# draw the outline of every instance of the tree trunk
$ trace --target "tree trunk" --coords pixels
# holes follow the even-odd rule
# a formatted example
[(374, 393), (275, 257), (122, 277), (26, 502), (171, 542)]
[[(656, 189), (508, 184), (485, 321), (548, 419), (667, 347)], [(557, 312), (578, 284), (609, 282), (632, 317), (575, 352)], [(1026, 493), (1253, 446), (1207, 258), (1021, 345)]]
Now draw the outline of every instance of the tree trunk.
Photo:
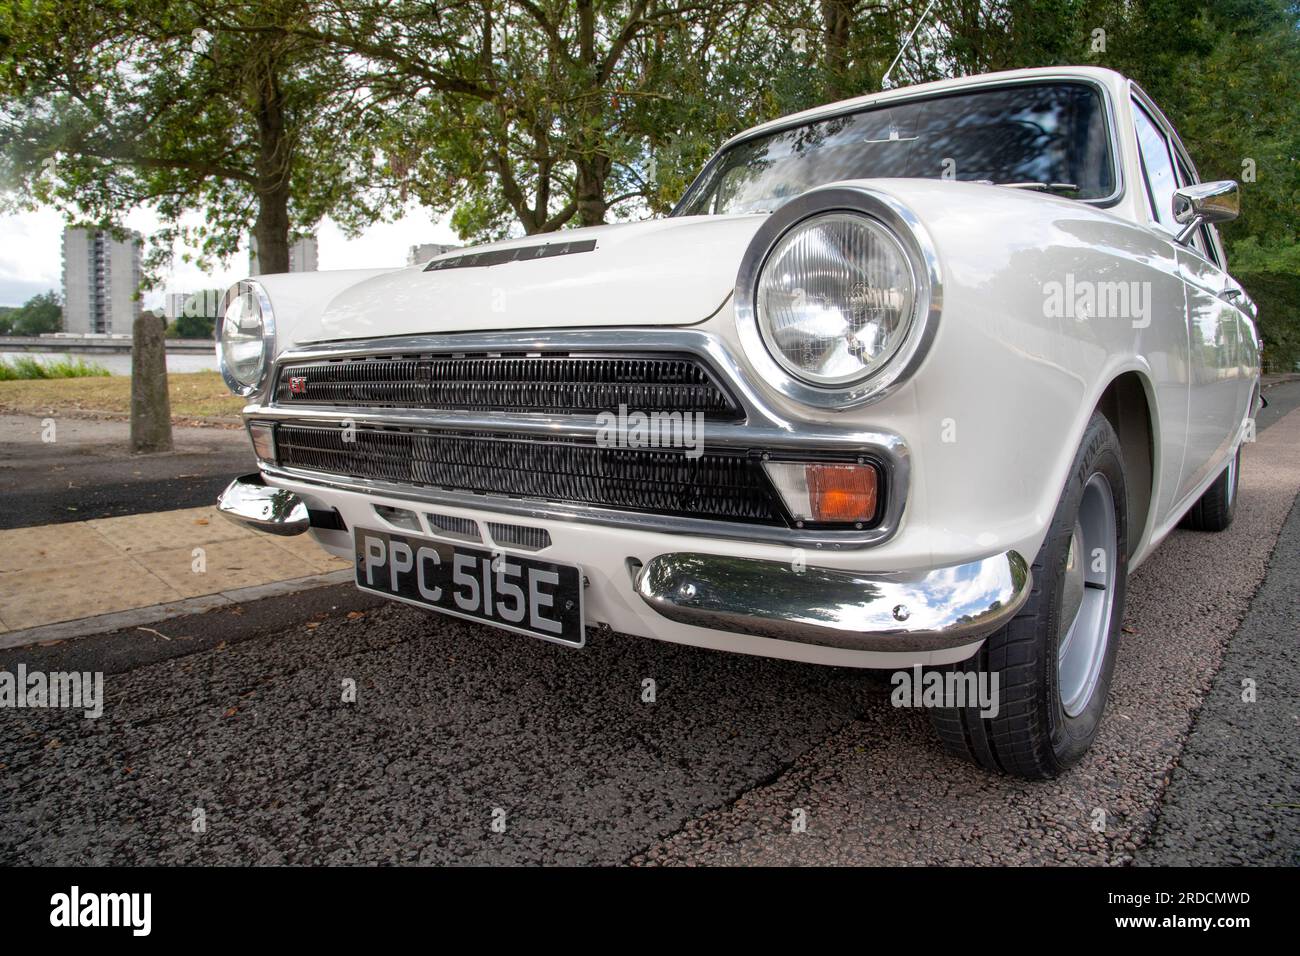
[(826, 93), (829, 98), (837, 100), (853, 96), (865, 91), (848, 89), (849, 48), (854, 10), (857, 0), (822, 0), (821, 7), (824, 24), (826, 48)]
[(607, 208), (605, 196), (605, 182), (610, 170), (610, 160), (600, 154), (592, 157), (580, 159), (577, 163), (576, 191), (577, 213), (581, 226), (604, 225)]
[(610, 94), (604, 87), (601, 79), (596, 46), (596, 18), (592, 0), (577, 0), (579, 60), (587, 74), (588, 95), (583, 98), (580, 114), (580, 135), (576, 160), (576, 176), (574, 197), (579, 225), (587, 226), (604, 224), (606, 209), (604, 184), (609, 172), (609, 160), (599, 152), (601, 136), (596, 130), (601, 124), (602, 105)]
[(289, 272), (289, 240), (288, 189), (268, 190), (258, 189), (259, 206), (253, 229), (256, 246), (259, 273), (264, 274)]
[(292, 157), (286, 127), (283, 98), (273, 60), (267, 62), (256, 81), (258, 140), (258, 151), (256, 162), (258, 209), (253, 231), (257, 249), (258, 271), (264, 274), (289, 272), (289, 237), (290, 227), (288, 211)]

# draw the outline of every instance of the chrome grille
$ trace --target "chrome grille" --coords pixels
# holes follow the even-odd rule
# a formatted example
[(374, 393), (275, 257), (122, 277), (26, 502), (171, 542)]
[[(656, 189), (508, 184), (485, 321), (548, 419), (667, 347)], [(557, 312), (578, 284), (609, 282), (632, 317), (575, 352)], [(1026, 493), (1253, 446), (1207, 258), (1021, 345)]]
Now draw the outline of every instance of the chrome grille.
[(275, 400), (283, 404), (331, 405), (357, 407), (411, 407), (435, 410), (501, 411), (549, 413), (594, 413), (619, 410), (620, 404), (641, 412), (697, 412), (714, 419), (741, 418), (738, 406), (697, 357), (673, 355), (601, 357), (554, 353), (537, 355), (418, 355), (378, 356), (284, 365), (277, 376)]
[(456, 538), (467, 541), (478, 542), (482, 540), (477, 523), (472, 519), (449, 515), (436, 512), (426, 512), (425, 517), (428, 522), (432, 532), (448, 537)]
[(551, 546), (552, 540), (547, 529), (496, 522), (488, 522), (488, 529), (495, 544), (531, 551), (539, 551)]
[(581, 440), (498, 433), (358, 428), (280, 424), (275, 428), (279, 463), (286, 467), (403, 484), (505, 497), (535, 499), (634, 511), (765, 524), (784, 524), (782, 510), (758, 458), (744, 452), (708, 453), (689, 459), (682, 450), (609, 448)]

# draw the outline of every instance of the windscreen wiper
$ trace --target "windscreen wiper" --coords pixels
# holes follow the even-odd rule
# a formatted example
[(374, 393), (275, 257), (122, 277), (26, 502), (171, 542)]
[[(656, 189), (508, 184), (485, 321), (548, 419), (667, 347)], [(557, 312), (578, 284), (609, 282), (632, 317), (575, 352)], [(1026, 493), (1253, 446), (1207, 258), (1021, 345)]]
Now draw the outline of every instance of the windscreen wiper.
[(996, 184), (1010, 188), (1023, 189), (1044, 192), (1076, 192), (1080, 189), (1077, 184), (1052, 182), (1019, 182), (1015, 183), (1000, 183)]

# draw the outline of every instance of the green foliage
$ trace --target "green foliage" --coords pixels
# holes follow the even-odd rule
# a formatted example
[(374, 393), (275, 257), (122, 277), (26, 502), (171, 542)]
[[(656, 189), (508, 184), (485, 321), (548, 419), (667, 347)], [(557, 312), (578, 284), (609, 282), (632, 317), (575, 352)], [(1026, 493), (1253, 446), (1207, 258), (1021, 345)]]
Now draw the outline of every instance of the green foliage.
[(33, 296), (22, 306), (8, 311), (7, 315), (0, 317), (0, 334), (23, 336), (32, 336), (60, 331), (62, 327), (62, 308), (55, 292), (51, 291)]
[(167, 330), (167, 336), (186, 339), (212, 339), (214, 334), (215, 321), (213, 317), (183, 313), (174, 320)]
[(89, 363), (82, 359), (65, 356), (63, 358), (44, 361), (31, 356), (19, 356), (11, 361), (0, 360), (0, 381), (97, 377), (110, 376), (109, 370), (96, 363)]
[[(0, 7), (0, 179), (13, 190), (9, 206), (48, 204), (91, 222), (115, 222), (126, 209), (149, 204), (167, 220), (148, 264), (159, 267), (177, 237), (196, 244), (204, 261), (232, 254), (242, 234), (252, 230), (273, 270), (293, 231), (311, 231), (326, 214), (354, 232), (415, 202), (450, 219), (461, 239), (474, 241), (667, 212), (720, 142), (750, 125), (820, 103), (927, 80), (1029, 66), (1088, 64), (1117, 69), (1142, 83), (1178, 127), (1204, 178), (1242, 179), (1244, 216), (1223, 231), (1234, 246), (1254, 236), (1263, 246), (1291, 247), (1300, 228), (1300, 49), (1294, 0), (939, 0), (887, 78), (886, 72), (930, 0), (448, 0), (23, 0)], [(187, 231), (174, 224), (190, 210), (204, 210), (203, 223)]]
[(1234, 276), (1245, 288), (1256, 304), (1258, 312), (1256, 323), (1263, 345), (1263, 365), (1266, 372), (1275, 373), (1300, 371), (1300, 272), (1258, 272), (1234, 269)]
[(1234, 273), (1238, 271), (1288, 273), (1300, 276), (1300, 245), (1293, 243), (1279, 243), (1261, 244), (1257, 236), (1251, 236), (1232, 245), (1229, 266)]
[[(370, 223), (393, 207), (372, 138), (383, 117), (371, 91), (358, 85), (349, 60), (312, 39), (307, 29), (320, 5), (312, 0), (188, 0), (25, 0), (0, 6), (0, 184), (9, 209), (51, 205), (70, 218), (113, 225), (131, 208), (152, 207), (167, 224), (153, 239), (145, 267), (155, 273), (166, 263), (177, 238), (198, 249), (201, 265), (232, 256), (243, 234), (255, 233), (266, 272), (287, 269), (287, 242), (292, 228), (311, 229), (327, 214), (350, 230)], [(204, 213), (198, 226), (181, 227), (181, 216), (190, 210)]]
[(1261, 243), (1255, 235), (1234, 243), (1229, 258), (1229, 268), (1234, 277), (1241, 282), (1256, 304), (1258, 312), (1256, 323), (1264, 344), (1263, 361), (1265, 371), (1275, 373), (1300, 371), (1300, 244), (1283, 242)]

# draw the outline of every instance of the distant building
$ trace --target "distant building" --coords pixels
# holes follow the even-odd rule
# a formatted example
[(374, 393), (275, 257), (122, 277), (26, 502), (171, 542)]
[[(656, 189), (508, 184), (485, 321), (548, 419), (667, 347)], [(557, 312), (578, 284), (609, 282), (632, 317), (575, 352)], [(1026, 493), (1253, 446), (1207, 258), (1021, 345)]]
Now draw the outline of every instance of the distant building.
[(407, 266), (420, 264), (428, 261), (434, 257), (453, 250), (460, 247), (450, 244), (424, 243), (410, 246), (407, 258)]
[[(317, 239), (309, 236), (300, 238), (291, 243), (289, 250), (289, 272), (309, 272), (318, 270), (318, 252)], [(249, 272), (250, 276), (255, 276), (263, 273), (259, 263), (256, 237), (250, 237)]]
[(130, 232), (121, 241), (105, 230), (82, 228), (66, 228), (63, 237), (63, 269), (64, 331), (71, 333), (107, 333), (130, 334), (141, 305), (136, 296), (142, 282), (141, 253), (143, 240), (138, 233)]

